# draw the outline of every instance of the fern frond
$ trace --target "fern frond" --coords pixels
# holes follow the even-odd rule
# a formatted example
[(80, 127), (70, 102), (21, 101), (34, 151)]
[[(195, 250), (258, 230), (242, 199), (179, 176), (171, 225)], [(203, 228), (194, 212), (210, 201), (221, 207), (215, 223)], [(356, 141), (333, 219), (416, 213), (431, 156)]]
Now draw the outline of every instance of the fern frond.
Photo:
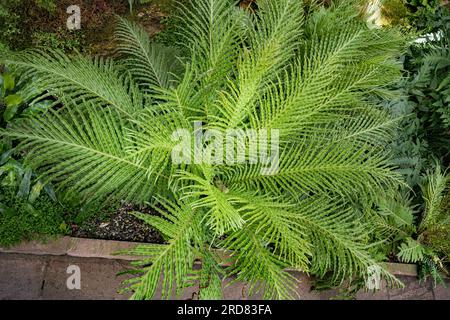
[(424, 247), (419, 243), (411, 238), (407, 238), (405, 242), (400, 245), (398, 254), (397, 255), (401, 261), (408, 263), (413, 263), (420, 262), (424, 260), (425, 252), (426, 251)]
[[(283, 269), (289, 265), (278, 258), (276, 254), (272, 253), (267, 243), (264, 243), (260, 237), (256, 236), (254, 227), (246, 226), (230, 235), (225, 245), (229, 250), (233, 250), (232, 257), (236, 265), (227, 272), (231, 275), (236, 275), (236, 280), (246, 281), (249, 285), (249, 296), (254, 293), (264, 291), (264, 299), (292, 299), (298, 295), (295, 290), (297, 279)], [(252, 252), (252, 254), (247, 253)]]
[(303, 9), (300, 2), (293, 0), (281, 0), (276, 2), (270, 1), (259, 1), (259, 19), (254, 28), (249, 34), (248, 40), (250, 49), (244, 52), (238, 62), (237, 71), (237, 79), (229, 81), (227, 93), (222, 95), (219, 108), (220, 113), (219, 120), (225, 127), (234, 128), (241, 125), (243, 120), (248, 116), (259, 96), (265, 90), (268, 83), (276, 80), (278, 75), (288, 66), (288, 62), (294, 58), (294, 54), (299, 45), (301, 38), (303, 18)]
[(15, 123), (10, 129), (1, 131), (0, 135), (22, 140), (17, 150), (26, 150), (28, 157), (28, 163), (45, 177), (46, 181), (53, 181), (59, 184), (59, 188), (66, 188), (92, 200), (105, 197), (114, 194), (115, 197), (135, 201), (143, 201), (147, 200), (154, 185), (146, 173), (151, 169), (141, 165), (133, 160), (126, 152), (126, 143), (124, 131), (127, 125), (117, 110), (109, 108), (100, 108), (85, 103), (85, 109), (67, 107), (54, 112), (51, 108), (46, 115), (42, 115)]
[[(254, 190), (262, 190), (276, 194), (282, 194), (287, 191), (293, 196), (311, 193), (326, 192), (347, 193), (351, 194), (360, 193), (368, 193), (375, 196), (385, 186), (391, 185), (400, 182), (399, 177), (390, 169), (385, 155), (381, 152), (367, 156), (375, 150), (369, 145), (365, 147), (359, 144), (341, 141), (337, 143), (323, 141), (320, 137), (316, 139), (306, 140), (297, 145), (288, 146), (280, 152), (280, 159), (279, 170), (270, 175), (266, 175), (261, 172), (262, 165), (253, 165), (229, 167), (223, 169), (225, 184), (245, 186)], [(339, 181), (339, 185), (335, 185), (335, 181)]]
[(433, 226), (433, 225), (437, 223), (444, 210), (443, 202), (446, 196), (445, 191), (448, 190), (449, 186), (450, 177), (441, 172), (440, 166), (437, 165), (434, 173), (428, 172), (428, 180), (426, 184), (421, 186), (423, 196), (425, 203), (425, 208), (424, 215), (421, 222), (419, 226), (419, 231), (422, 231)]
[(176, 55), (175, 50), (156, 43), (151, 43), (149, 36), (143, 28), (134, 23), (118, 17), (118, 24), (116, 30), (115, 36), (119, 44), (118, 49), (119, 53), (126, 56), (123, 62), (128, 72), (132, 74), (133, 78), (144, 92), (150, 93), (156, 89), (173, 87), (176, 83), (175, 75), (177, 75), (181, 67)]
[(159, 217), (136, 213), (135, 216), (146, 222), (170, 238), (169, 244), (165, 245), (140, 245), (128, 252), (130, 254), (144, 257), (144, 260), (134, 263), (134, 265), (144, 267), (140, 270), (145, 274), (124, 284), (130, 284), (129, 290), (135, 290), (132, 299), (142, 300), (143, 299), (151, 299), (154, 295), (160, 282), (161, 275), (163, 275), (162, 288), (162, 298), (171, 298), (174, 285), (178, 295), (188, 285), (187, 280), (193, 272), (193, 266), (195, 258), (195, 250), (190, 241), (194, 237), (196, 220), (197, 213), (187, 205), (167, 202), (162, 203), (165, 211), (155, 207), (163, 217)]
[(71, 58), (59, 51), (50, 51), (34, 50), (21, 53), (14, 53), (0, 59), (13, 68), (21, 75), (20, 82), (31, 81), (36, 84), (36, 89), (46, 93), (45, 96), (57, 96), (60, 102), (70, 101), (73, 105), (82, 104), (86, 101), (94, 103), (100, 107), (113, 106), (124, 114), (129, 116), (143, 107), (143, 98), (133, 83), (121, 75), (117, 66), (112, 60), (99, 58), (87, 58), (80, 55)]

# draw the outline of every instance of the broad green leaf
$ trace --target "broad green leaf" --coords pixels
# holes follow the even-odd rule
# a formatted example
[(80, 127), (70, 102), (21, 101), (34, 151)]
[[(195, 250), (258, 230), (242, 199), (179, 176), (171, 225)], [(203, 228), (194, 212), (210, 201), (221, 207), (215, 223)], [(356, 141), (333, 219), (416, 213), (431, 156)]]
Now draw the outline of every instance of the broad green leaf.
[(14, 150), (15, 149), (10, 149), (1, 154), (0, 159), (0, 165), (2, 165), (6, 163), (12, 154)]
[(19, 106), (23, 101), (20, 95), (16, 94), (12, 94), (14, 95), (10, 95), (5, 98), (5, 102), (8, 107), (13, 106)]
[(31, 180), (32, 174), (32, 170), (29, 168), (26, 169), (19, 187), (18, 197), (25, 197), (29, 195), (30, 191)]
[(43, 183), (39, 180), (38, 182), (34, 184), (34, 185), (31, 189), (30, 194), (29, 192), (29, 197), (28, 199), (30, 203), (33, 203), (39, 196), (41, 192), (44, 187)]
[(44, 187), (44, 189), (49, 197), (54, 201), (57, 202), (58, 200), (55, 192), (53, 188), (50, 184), (46, 184)]
[(8, 106), (5, 111), (3, 115), (3, 117), (5, 121), (9, 121), (14, 117), (18, 110), (18, 106)]
[(10, 74), (9, 73), (5, 73), (4, 75), (3, 73), (3, 88), (6, 90), (13, 90), (15, 86), (15, 81), (14, 77)]

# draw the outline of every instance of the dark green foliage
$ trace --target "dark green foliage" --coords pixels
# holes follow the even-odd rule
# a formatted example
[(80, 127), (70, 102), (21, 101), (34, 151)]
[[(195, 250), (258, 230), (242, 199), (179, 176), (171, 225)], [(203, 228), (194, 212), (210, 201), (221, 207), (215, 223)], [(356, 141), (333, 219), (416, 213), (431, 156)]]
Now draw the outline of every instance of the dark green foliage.
[(32, 204), (26, 199), (18, 196), (15, 189), (3, 187), (0, 186), (0, 246), (9, 246), (24, 240), (28, 240), (50, 236), (62, 235), (66, 234), (69, 230), (64, 218), (64, 209), (47, 196), (40, 197)]
[[(393, 146), (396, 153), (397, 162), (409, 185), (415, 188), (421, 181), (421, 177), (429, 168), (434, 166), (436, 158), (446, 167), (450, 164), (450, 54), (450, 11), (444, 7), (440, 7), (443, 16), (434, 21), (429, 30), (437, 31), (438, 36), (434, 38), (429, 38), (426, 43), (412, 43), (404, 58), (405, 79), (397, 86), (402, 95), (402, 98), (391, 102), (388, 107), (392, 114), (404, 117), (399, 126), (398, 136)], [(424, 30), (420, 33), (424, 36), (428, 31)]]
[(2, 0), (0, 3), (0, 43), (15, 48), (22, 47), (30, 35), (24, 33), (23, 23), (24, 23), (22, 14), (28, 6), (35, 6), (52, 13), (56, 7), (56, 0)]
[(61, 27), (55, 32), (38, 31), (33, 33), (32, 40), (33, 46), (50, 48), (62, 50), (66, 52), (72, 52), (76, 50), (82, 50), (82, 48), (85, 44), (85, 35), (82, 30), (69, 31), (65, 28)]
[(440, 5), (440, 1), (409, 1), (412, 12), (409, 22), (421, 37), (421, 41), (411, 43), (404, 57), (405, 78), (396, 86), (403, 96), (399, 99), (392, 101), (387, 106), (393, 115), (405, 117), (400, 123), (396, 141), (392, 144), (399, 170), (406, 179), (409, 187), (401, 191), (402, 196), (394, 200), (393, 204), (414, 210), (414, 225), (408, 230), (397, 230), (397, 241), (393, 241), (390, 250), (403, 262), (420, 264), (421, 277), (431, 276), (436, 283), (446, 271), (445, 264), (449, 262), (450, 246), (450, 224), (448, 200), (448, 177), (442, 172), (441, 163), (445, 169), (450, 163), (450, 10)]
[(407, 18), (407, 22), (410, 28), (414, 30), (429, 32), (434, 32), (440, 29), (442, 22), (449, 21), (448, 13), (446, 11), (448, 10), (448, 6), (446, 7), (442, 4), (442, 0), (402, 0), (406, 5), (410, 12)]

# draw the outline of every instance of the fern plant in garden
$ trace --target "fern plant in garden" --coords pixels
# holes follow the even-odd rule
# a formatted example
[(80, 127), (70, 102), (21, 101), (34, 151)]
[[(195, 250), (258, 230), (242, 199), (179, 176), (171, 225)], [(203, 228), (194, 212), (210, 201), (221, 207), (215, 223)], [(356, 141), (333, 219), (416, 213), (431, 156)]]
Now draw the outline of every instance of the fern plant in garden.
[[(136, 203), (149, 202), (160, 212), (158, 216), (135, 214), (163, 233), (169, 241), (166, 245), (140, 245), (130, 253), (143, 256), (135, 265), (141, 273), (127, 283), (135, 299), (148, 299), (154, 296), (162, 276), (162, 292), (164, 298), (191, 285), (199, 285), (201, 298), (221, 298), (223, 276), (233, 276), (248, 283), (250, 292), (262, 290), (265, 298), (295, 298), (295, 278), (285, 270), (290, 267), (320, 276), (329, 275), (339, 281), (366, 274), (368, 267), (379, 264), (373, 253), (377, 243), (370, 243), (373, 224), (359, 209), (399, 182), (399, 177), (390, 166), (387, 145), (396, 122), (373, 102), (392, 95), (387, 86), (398, 79), (399, 69), (396, 59), (403, 39), (393, 30), (369, 29), (357, 10), (356, 1), (304, 13), (301, 0), (259, 0), (257, 13), (246, 12), (228, 0), (199, 0), (182, 7), (179, 13), (179, 38), (185, 56), (152, 42), (139, 26), (121, 19), (116, 32), (121, 60), (68, 56), (56, 51), (37, 50), (18, 53), (3, 52), (0, 59), (20, 74), (22, 83), (29, 82), (41, 92), (39, 100), (49, 96), (58, 97), (54, 107), (45, 114), (17, 123), (0, 134), (20, 142), (15, 149), (25, 152), (27, 161), (43, 178), (59, 188), (81, 196), (87, 201), (121, 199)], [(253, 143), (245, 143), (242, 149), (227, 151), (224, 158), (245, 153), (245, 162), (232, 164), (221, 161), (174, 161), (174, 151), (180, 143), (173, 135), (182, 128), (197, 137), (208, 130), (224, 134), (229, 131), (267, 130), (269, 141), (278, 140), (279, 151), (271, 155), (279, 159), (277, 170), (265, 168), (266, 163), (256, 162), (249, 156)], [(193, 149), (208, 150), (216, 142), (206, 138), (192, 144)], [(231, 267), (223, 269), (220, 249), (231, 253)], [(202, 261), (201, 269), (193, 268), (196, 258)], [(385, 277), (393, 277), (380, 266)]]

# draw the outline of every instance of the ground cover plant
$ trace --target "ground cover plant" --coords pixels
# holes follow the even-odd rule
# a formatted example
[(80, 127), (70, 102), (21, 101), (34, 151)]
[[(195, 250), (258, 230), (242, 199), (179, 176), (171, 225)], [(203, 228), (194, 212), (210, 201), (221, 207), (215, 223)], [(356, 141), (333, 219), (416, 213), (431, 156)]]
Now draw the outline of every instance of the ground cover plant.
[[(15, 150), (26, 154), (26, 161), (45, 183), (51, 182), (68, 197), (75, 195), (85, 201), (125, 200), (134, 203), (151, 202), (160, 215), (136, 215), (160, 231), (168, 241), (166, 245), (141, 245), (131, 253), (144, 257), (136, 266), (142, 273), (127, 283), (135, 299), (152, 298), (163, 274), (163, 297), (170, 297), (174, 288), (178, 294), (189, 285), (200, 284), (200, 298), (221, 298), (221, 278), (227, 274), (249, 283), (250, 291), (263, 290), (265, 298), (295, 298), (295, 279), (284, 268), (290, 267), (320, 276), (330, 275), (337, 282), (367, 274), (369, 267), (378, 266), (385, 277), (394, 278), (378, 263), (385, 258), (376, 254), (374, 219), (381, 217), (376, 210), (369, 210), (385, 190), (398, 188), (402, 178), (393, 169), (387, 148), (397, 122), (376, 102), (393, 96), (389, 88), (401, 75), (397, 58), (404, 40), (396, 30), (369, 28), (357, 1), (338, 2), (328, 7), (308, 7), (307, 13), (299, 0), (258, 1), (258, 11), (244, 10), (229, 0), (192, 1), (180, 11), (178, 35), (185, 57), (162, 45), (152, 43), (142, 28), (125, 20), (120, 20), (117, 36), (121, 61), (68, 55), (58, 51), (1, 52), (1, 60), (18, 73), (24, 86), (30, 79), (41, 94), (38, 99), (56, 97), (55, 105), (44, 114), (20, 121), (0, 131), (0, 135), (19, 142)], [(181, 143), (172, 137), (180, 128), (189, 131), (193, 139), (211, 130), (224, 135), (230, 130), (254, 130), (267, 132), (265, 141), (280, 148), (271, 150), (271, 159), (279, 166), (266, 168), (267, 162), (255, 162), (251, 156), (252, 142), (244, 143), (243, 149), (229, 149), (210, 137), (196, 145), (210, 161), (179, 161), (173, 153)], [(220, 257), (215, 249), (229, 250), (232, 254), (233, 266), (222, 270)], [(225, 160), (240, 152), (245, 155), (243, 163), (229, 163)], [(202, 260), (201, 270), (193, 269), (194, 259)], [(217, 151), (221, 145), (227, 152), (222, 155)]]

